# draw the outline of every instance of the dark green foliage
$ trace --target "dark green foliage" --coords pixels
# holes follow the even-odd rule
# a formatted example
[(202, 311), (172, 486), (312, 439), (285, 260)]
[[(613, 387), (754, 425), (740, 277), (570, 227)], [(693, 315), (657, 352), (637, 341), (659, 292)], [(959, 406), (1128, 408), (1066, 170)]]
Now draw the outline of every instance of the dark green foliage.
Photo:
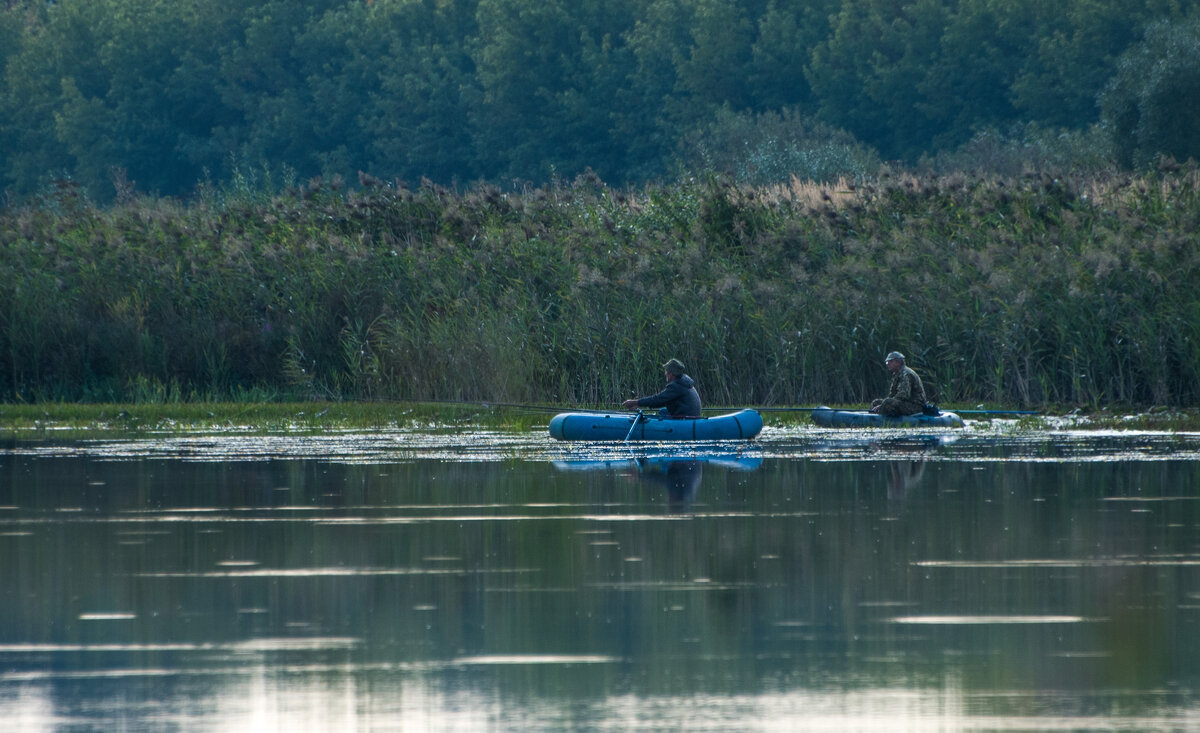
[(1017, 122), (1056, 127), (1086, 128), (1096, 120), (1095, 99), (1112, 76), (1118, 55), (1135, 42), (1146, 24), (1159, 19), (1177, 20), (1197, 3), (1160, 0), (1076, 0), (1064, 3), (1033, 3), (1004, 0), (914, 1), (844, 0), (827, 38), (813, 46), (806, 74), (824, 119), (878, 148), (885, 157), (909, 158), (959, 145), (981, 128), (1005, 128)]
[(980, 130), (967, 142), (955, 149), (923, 158), (920, 168), (933, 170), (943, 174), (966, 171), (1002, 176), (1019, 176), (1038, 171), (1070, 171), (1079, 176), (1100, 176), (1110, 174), (1116, 169), (1108, 137), (1098, 124), (1084, 130), (1068, 130), (1042, 127), (1035, 124), (1015, 124), (1003, 130), (992, 128)]
[(513, 194), (485, 185), (460, 194), (432, 184), (412, 190), (363, 176), (355, 192), (314, 181), (280, 195), (244, 190), (211, 190), (191, 206), (137, 195), (102, 210), (65, 182), (35, 204), (4, 209), (0, 214), (0, 382), (6, 400), (196, 400), (252, 394), (305, 399), (474, 399), (605, 405), (658, 386), (658, 364), (672, 355), (687, 363), (709, 404), (861, 403), (887, 387), (881, 356), (894, 348), (906, 352), (940, 403), (1190, 405), (1200, 398), (1200, 256), (1190, 239), (1200, 222), (1199, 173), (1189, 168), (1176, 173), (1112, 178), (893, 176), (864, 179), (852, 189), (805, 184), (752, 189), (717, 180), (634, 191), (609, 188), (593, 176)]
[(1157, 23), (1148, 29), (1145, 39), (1121, 57), (1116, 75), (1102, 97), (1103, 120), (1112, 138), (1118, 161), (1127, 166), (1146, 167), (1157, 162), (1160, 156), (1170, 156), (1183, 160), (1190, 158), (1200, 159), (1200, 14), (1183, 24)]
[(793, 177), (801, 180), (836, 181), (842, 178), (857, 180), (878, 170), (881, 162), (874, 150), (860, 143), (847, 133), (810, 118), (804, 118), (792, 109), (784, 109), (781, 115), (771, 112), (758, 115), (736, 114), (726, 110), (717, 111), (713, 122), (687, 136), (683, 142), (684, 158), (691, 161), (696, 172), (713, 172), (728, 176), (738, 182), (759, 185), (786, 183)]
[(846, 0), (836, 18), (829, 37), (815, 48), (805, 76), (819, 102), (821, 115), (833, 124), (851, 131), (856, 137), (872, 142), (888, 159), (910, 154), (938, 133), (937, 121), (930, 118), (937, 111), (921, 88), (934, 73), (931, 63), (938, 59), (938, 41), (946, 30), (951, 15), (947, 5), (937, 0), (909, 4), (886, 0)]
[[(0, 188), (12, 200), (34, 196), (56, 178), (72, 178), (100, 202), (134, 190), (172, 196), (192, 196), (199, 181), (226, 183), (245, 170), (294, 171), (299, 178), (353, 179), (360, 170), (387, 177), (459, 186), (484, 180), (512, 188), (574, 177), (588, 169), (623, 186), (707, 172), (696, 153), (701, 144), (721, 170), (754, 169), (743, 181), (840, 176), (846, 162), (811, 161), (812, 151), (839, 148), (856, 159), (970, 158), (982, 131), (1063, 130), (1081, 140), (1098, 121), (1097, 95), (1107, 87), (1105, 120), (1126, 163), (1192, 154), (1194, 39), (1182, 21), (1200, 0), (1076, 0), (1043, 4), (1012, 0), (324, 0), (317, 2), (202, 0), (58, 0), (54, 2), (9, 2), (0, 8)], [(1097, 150), (1079, 150), (1079, 164), (1091, 168)]]
[[(1147, 20), (1176, 17), (1179, 8), (1170, 0), (1154, 0), (1132, 3), (1121, 0), (1087, 0), (1062, 4), (1027, 3), (1015, 13), (1006, 14), (1002, 27), (1009, 36), (1015, 52), (1022, 55), (1018, 74), (1012, 85), (1012, 100), (1016, 108), (1040, 123), (1057, 127), (1079, 127), (1079, 120), (1095, 119), (1097, 93), (1111, 77), (1117, 57), (1138, 38)], [(1029, 33), (1029, 28), (1039, 29), (1034, 33)]]

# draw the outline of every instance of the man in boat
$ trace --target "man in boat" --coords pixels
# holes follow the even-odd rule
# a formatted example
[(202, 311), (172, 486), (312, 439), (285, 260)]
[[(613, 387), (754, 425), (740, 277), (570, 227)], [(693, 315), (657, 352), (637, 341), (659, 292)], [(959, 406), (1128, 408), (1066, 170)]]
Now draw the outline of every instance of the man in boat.
[(885, 365), (893, 375), (887, 398), (874, 400), (870, 412), (890, 417), (899, 417), (922, 413), (926, 402), (926, 395), (920, 377), (910, 368), (905, 365), (905, 356), (899, 352), (893, 351), (886, 356)]
[(677, 359), (672, 358), (662, 366), (667, 383), (663, 390), (654, 395), (625, 400), (621, 406), (626, 409), (635, 409), (639, 407), (662, 407), (664, 416), (676, 418), (697, 418), (701, 416), (701, 401), (693, 379), (685, 373), (685, 365)]

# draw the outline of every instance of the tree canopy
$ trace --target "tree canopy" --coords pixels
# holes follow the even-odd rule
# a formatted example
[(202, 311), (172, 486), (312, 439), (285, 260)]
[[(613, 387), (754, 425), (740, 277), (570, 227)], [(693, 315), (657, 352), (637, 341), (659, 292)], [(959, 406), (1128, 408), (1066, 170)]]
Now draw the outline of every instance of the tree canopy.
[(666, 178), (701, 166), (696, 150), (720, 148), (725, 165), (736, 168), (729, 141), (745, 131), (748, 153), (777, 150), (773, 166), (749, 166), (806, 176), (853, 174), (853, 168), (803, 167), (801, 150), (873, 151), (843, 159), (915, 162), (962, 149), (988, 130), (1105, 130), (1115, 160), (1126, 166), (1151, 165), (1160, 155), (1195, 156), (1200, 25), (1195, 19), (1200, 0), (1066, 0), (1050, 4), (1016, 0), (323, 0), (301, 3), (284, 0), (59, 0), (50, 3), (24, 0), (0, 8), (0, 188), (16, 197), (35, 194), (54, 178), (72, 178), (98, 198), (114, 196), (123, 185), (166, 195), (188, 195), (199, 182), (267, 172), (280, 178), (351, 177), (361, 170), (386, 178), (443, 183), (546, 181), (592, 169), (606, 181), (625, 184)]

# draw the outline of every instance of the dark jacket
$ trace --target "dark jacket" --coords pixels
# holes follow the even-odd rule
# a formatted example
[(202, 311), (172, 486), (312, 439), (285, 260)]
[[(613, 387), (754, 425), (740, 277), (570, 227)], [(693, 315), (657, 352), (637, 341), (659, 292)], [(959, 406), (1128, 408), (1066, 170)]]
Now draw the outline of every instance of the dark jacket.
[(665, 407), (669, 415), (673, 417), (701, 417), (701, 401), (698, 393), (694, 386), (695, 382), (690, 376), (684, 374), (672, 381), (659, 393), (651, 396), (639, 398), (637, 402), (638, 406), (649, 407)]

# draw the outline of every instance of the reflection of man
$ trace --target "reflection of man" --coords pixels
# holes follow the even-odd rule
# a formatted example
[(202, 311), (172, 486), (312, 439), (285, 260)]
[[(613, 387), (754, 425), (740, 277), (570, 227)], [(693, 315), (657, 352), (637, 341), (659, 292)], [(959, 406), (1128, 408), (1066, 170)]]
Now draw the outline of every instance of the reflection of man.
[(905, 365), (905, 358), (903, 354), (893, 351), (886, 356), (885, 365), (893, 375), (886, 399), (878, 399), (873, 402), (870, 411), (889, 417), (899, 417), (922, 413), (926, 400), (926, 394), (919, 376), (910, 368)]
[(891, 461), (891, 479), (889, 483), (889, 497), (894, 498), (902, 498), (906, 491), (919, 482), (925, 469), (925, 461), (923, 457), (921, 460), (905, 461)]
[(703, 462), (693, 459), (683, 459), (650, 464), (639, 461), (642, 477), (648, 480), (663, 484), (667, 490), (668, 504), (673, 511), (683, 511), (688, 509), (695, 498), (703, 473)]

